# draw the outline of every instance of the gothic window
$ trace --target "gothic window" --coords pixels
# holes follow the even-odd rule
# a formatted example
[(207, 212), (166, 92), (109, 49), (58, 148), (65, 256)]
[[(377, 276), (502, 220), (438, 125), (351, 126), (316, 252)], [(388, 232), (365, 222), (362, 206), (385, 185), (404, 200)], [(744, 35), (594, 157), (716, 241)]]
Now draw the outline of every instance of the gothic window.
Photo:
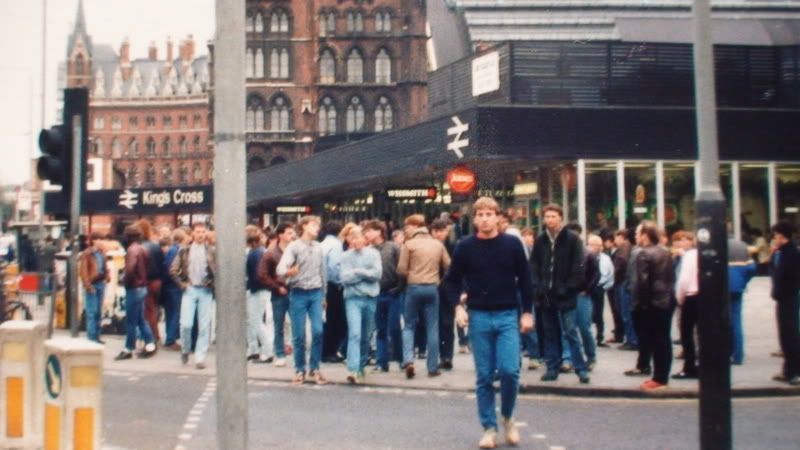
[(263, 158), (257, 156), (253, 156), (255, 157), (250, 158), (247, 164), (247, 171), (250, 172), (263, 169), (267, 166)]
[(146, 157), (149, 158), (155, 158), (156, 156), (156, 145), (155, 140), (151, 137), (152, 138), (148, 138), (146, 145)]
[(349, 11), (347, 14), (347, 31), (352, 33), (353, 32), (363, 32), (363, 14), (358, 11)]
[(263, 24), (264, 20), (262, 14), (259, 12), (255, 14), (253, 27), (254, 31), (259, 33), (263, 32), (264, 28)]
[(290, 118), (290, 110), (288, 102), (283, 96), (276, 96), (272, 101), (270, 115), (270, 119), (271, 131), (286, 131), (291, 129)]
[(289, 19), (288, 15), (285, 11), (281, 10), (276, 10), (272, 12), (270, 32), (275, 33), (289, 33)]
[(151, 128), (155, 127), (156, 123), (156, 120), (154, 116), (147, 116), (145, 120), (147, 128)]
[(118, 117), (113, 115), (112, 120), (112, 130), (120, 130), (122, 127), (122, 120)]
[(375, 23), (376, 21), (376, 32), (382, 33), (386, 33), (391, 32), (391, 14), (387, 11), (381, 11), (376, 14)]
[(179, 148), (179, 156), (182, 158), (186, 158), (188, 155), (188, 150), (189, 145), (187, 140), (185, 136), (180, 137)]
[(263, 50), (261, 48), (257, 48), (255, 55), (255, 78), (264, 78), (264, 67), (265, 63)]
[(171, 141), (169, 137), (167, 137), (163, 140), (162, 145), (162, 150), (163, 158), (168, 159), (172, 157)]
[(387, 97), (381, 96), (375, 109), (374, 115), (375, 121), (375, 131), (379, 132), (391, 130), (393, 127), (393, 109)]
[(99, 130), (104, 129), (104, 117), (102, 116), (95, 116), (94, 119), (94, 129)]
[(248, 101), (246, 115), (246, 130), (251, 131), (262, 131), (264, 128), (265, 106), (263, 101), (260, 97), (253, 95)]
[(321, 13), (319, 24), (320, 24), (320, 36), (330, 36), (335, 34), (336, 28), (336, 16), (334, 12)]
[(348, 83), (363, 83), (364, 78), (363, 75), (363, 58), (357, 49), (350, 50), (347, 60), (347, 79)]
[(188, 178), (189, 172), (188, 168), (185, 164), (181, 164), (178, 174), (178, 180), (179, 184), (183, 185), (188, 184)]
[(185, 115), (180, 115), (178, 119), (179, 127), (179, 128), (184, 129), (188, 127), (188, 117)]
[(195, 162), (193, 166), (193, 177), (195, 182), (198, 183), (202, 180), (203, 174), (203, 172), (201, 166), (198, 162)]
[(172, 117), (167, 115), (166, 115), (162, 117), (162, 120), (164, 128), (171, 129), (172, 127)]
[(173, 174), (173, 170), (171, 164), (166, 164), (162, 170), (163, 180), (163, 184), (166, 186), (170, 186), (172, 183)]
[(131, 165), (128, 170), (126, 177), (126, 185), (129, 187), (140, 187), (141, 182), (138, 169), (135, 165)]
[(351, 99), (346, 111), (346, 129), (348, 133), (359, 132), (363, 130), (364, 124), (364, 108), (359, 97), (355, 96), (351, 98)]
[(84, 58), (82, 54), (80, 54), (76, 56), (75, 63), (75, 70), (76, 74), (81, 75), (83, 75), (85, 71), (85, 63)]
[(289, 78), (289, 50), (284, 48), (278, 49), (273, 48), (270, 52), (270, 78), (275, 79), (285, 79)]
[(381, 84), (389, 84), (391, 81), (391, 60), (386, 50), (381, 48), (376, 58), (375, 74), (376, 78), (376, 83)]
[(129, 142), (128, 153), (128, 157), (132, 159), (139, 159), (140, 155), (139, 152), (138, 141), (134, 138)]
[(147, 165), (145, 172), (145, 185), (147, 186), (151, 186), (155, 185), (156, 179), (156, 171), (154, 166), (152, 163)]
[(196, 112), (193, 116), (192, 123), (193, 121), (193, 127), (196, 128), (202, 127), (202, 118), (201, 114), (197, 113)]
[(123, 154), (123, 151), (122, 144), (119, 139), (115, 137), (112, 141), (112, 158), (117, 159), (122, 158)]
[(136, 116), (132, 116), (130, 117), (129, 118), (129, 129), (134, 129), (138, 127), (138, 117)]
[(325, 97), (320, 104), (318, 111), (319, 116), (318, 119), (318, 128), (320, 136), (334, 135), (337, 131), (337, 110), (330, 97)]
[(254, 69), (254, 53), (252, 49), (248, 48), (246, 51), (246, 78), (253, 78), (255, 74)]
[(246, 32), (254, 32), (255, 30), (255, 18), (252, 11), (248, 11), (246, 14)]
[(322, 53), (320, 59), (320, 83), (326, 84), (335, 83), (335, 57), (333, 53), (330, 49), (325, 49)]
[(102, 156), (103, 147), (102, 146), (102, 140), (99, 138), (95, 138), (92, 143), (92, 154), (96, 156)]
[(201, 153), (201, 140), (200, 136), (195, 136), (193, 139), (193, 151), (196, 155), (197, 154)]

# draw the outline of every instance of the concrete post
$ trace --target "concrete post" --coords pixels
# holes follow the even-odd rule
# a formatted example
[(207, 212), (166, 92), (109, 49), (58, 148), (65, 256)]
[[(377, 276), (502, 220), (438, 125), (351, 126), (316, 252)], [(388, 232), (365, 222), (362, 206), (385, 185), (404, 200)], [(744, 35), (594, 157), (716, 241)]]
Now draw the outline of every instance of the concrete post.
[(0, 325), (0, 351), (2, 355), (0, 361), (0, 403), (2, 422), (0, 426), (0, 448), (37, 448), (41, 445), (43, 378), (43, 343), (46, 337), (47, 327), (40, 322), (19, 320), (21, 321), (8, 321)]

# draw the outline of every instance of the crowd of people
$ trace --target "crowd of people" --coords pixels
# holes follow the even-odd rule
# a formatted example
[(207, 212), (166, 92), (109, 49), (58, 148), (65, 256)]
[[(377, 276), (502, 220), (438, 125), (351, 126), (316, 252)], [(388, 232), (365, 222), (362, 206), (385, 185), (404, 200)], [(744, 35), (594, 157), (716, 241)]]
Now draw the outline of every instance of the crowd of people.
[[(310, 216), (266, 230), (251, 225), (246, 228), (247, 342), (242, 356), (255, 363), (284, 367), (291, 351), (295, 383), (327, 384), (321, 362), (345, 362), (349, 384), (363, 383), (371, 360), (375, 371), (389, 372), (392, 361), (408, 379), (417, 376), (416, 359), (424, 359), (427, 377), (436, 377), (453, 368), (454, 350), (474, 355), (478, 409), (484, 432), (481, 448), (495, 448), (497, 428), (493, 382), (499, 381), (505, 437), (510, 444), (520, 440), (512, 418), (523, 358), (527, 357), (530, 371), (545, 366), (540, 380), (551, 383), (564, 373), (575, 373), (580, 383), (590, 383), (590, 374), (597, 363), (597, 348), (618, 344), (620, 349), (638, 352), (635, 366), (623, 372), (625, 376), (643, 377), (642, 391), (664, 390), (672, 379), (696, 379), (700, 371), (696, 341), (699, 295), (699, 266), (694, 234), (681, 230), (670, 236), (648, 220), (631, 230), (608, 230), (584, 236), (579, 225), (565, 223), (560, 205), (542, 207), (543, 232), (517, 228), (510, 213), (501, 210), (494, 199), (483, 197), (473, 204), (474, 232), (459, 239), (445, 216), (430, 222), (417, 213), (404, 219), (402, 230), (380, 219), (346, 224)], [(127, 340), (117, 360), (132, 358), (138, 338), (145, 343), (138, 356), (150, 357), (160, 345), (179, 352), (185, 365), (193, 352), (195, 367), (203, 370), (212, 332), (216, 265), (213, 233), (200, 223), (189, 230), (155, 229), (144, 219), (124, 230), (127, 247), (124, 282), (126, 288)], [(782, 221), (772, 227), (772, 247), (769, 261), (784, 368), (774, 379), (800, 386), (800, 333), (798, 326), (800, 253), (794, 241), (795, 227)], [(728, 239), (731, 347), (730, 364), (739, 365), (745, 361), (741, 298), (762, 257), (741, 241)], [(106, 277), (102, 239), (95, 235), (82, 255), (80, 276), (86, 290), (87, 337), (99, 341), (98, 304)], [(673, 373), (673, 342), (671, 334), (674, 319), (679, 322), (682, 368)], [(163, 307), (166, 334), (162, 345), (158, 330), (159, 307)], [(607, 337), (603, 316), (607, 301), (614, 321)], [(288, 315), (292, 343), (285, 338)]]

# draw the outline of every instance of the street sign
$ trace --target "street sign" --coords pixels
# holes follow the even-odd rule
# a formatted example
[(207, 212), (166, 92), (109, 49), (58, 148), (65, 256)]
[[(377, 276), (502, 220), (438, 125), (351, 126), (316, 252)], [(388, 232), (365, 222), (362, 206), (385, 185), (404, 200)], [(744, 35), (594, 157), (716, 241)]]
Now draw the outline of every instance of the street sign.
[(312, 206), (277, 206), (274, 211), (279, 214), (310, 214), (312, 210)]
[(458, 116), (452, 116), (451, 119), (454, 125), (447, 129), (447, 136), (453, 136), (453, 140), (447, 143), (447, 151), (453, 151), (459, 159), (463, 158), (464, 156), (462, 149), (469, 145), (469, 139), (462, 136), (469, 131), (469, 123), (462, 123)]
[(438, 191), (436, 187), (413, 187), (411, 188), (388, 188), (386, 191), (387, 198), (392, 199), (434, 199), (437, 197)]
[(468, 194), (477, 186), (477, 178), (475, 173), (467, 167), (460, 166), (450, 170), (447, 174), (447, 182), (453, 192), (459, 194)]
[[(177, 212), (196, 213), (211, 212), (213, 208), (213, 185), (208, 185), (194, 186), (154, 188), (142, 188), (118, 190), (107, 190), (87, 191), (82, 194), (82, 214), (95, 213), (112, 213), (155, 214)], [(46, 213), (66, 213), (66, 205), (53, 201), (46, 201)], [(50, 199), (50, 192), (45, 197)]]
[(48, 358), (46, 363), (45, 380), (46, 389), (51, 399), (55, 400), (59, 397), (62, 389), (62, 377), (61, 366), (58, 357), (55, 355), (51, 354)]

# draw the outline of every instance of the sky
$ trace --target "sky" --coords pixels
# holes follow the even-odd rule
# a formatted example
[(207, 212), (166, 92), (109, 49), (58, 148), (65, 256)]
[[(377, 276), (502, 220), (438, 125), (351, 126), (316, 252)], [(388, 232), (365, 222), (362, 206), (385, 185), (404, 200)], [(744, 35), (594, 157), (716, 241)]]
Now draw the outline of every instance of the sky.
[[(31, 160), (38, 156), (37, 138), (40, 129), (60, 122), (62, 118), (56, 116), (57, 65), (66, 59), (67, 41), (75, 23), (78, 0), (0, 0), (0, 99), (0, 185), (19, 184), (31, 178)], [(147, 50), (151, 42), (155, 41), (159, 50), (159, 57), (164, 58), (166, 41), (169, 36), (176, 42), (190, 34), (196, 38), (198, 55), (207, 53), (206, 42), (214, 36), (214, 0), (84, 0), (86, 26), (94, 44), (108, 44), (117, 50), (126, 36), (131, 41), (131, 59), (147, 57)], [(45, 119), (43, 124), (41, 119), (42, 77), (43, 6), (46, 1), (47, 7), (46, 36)]]

